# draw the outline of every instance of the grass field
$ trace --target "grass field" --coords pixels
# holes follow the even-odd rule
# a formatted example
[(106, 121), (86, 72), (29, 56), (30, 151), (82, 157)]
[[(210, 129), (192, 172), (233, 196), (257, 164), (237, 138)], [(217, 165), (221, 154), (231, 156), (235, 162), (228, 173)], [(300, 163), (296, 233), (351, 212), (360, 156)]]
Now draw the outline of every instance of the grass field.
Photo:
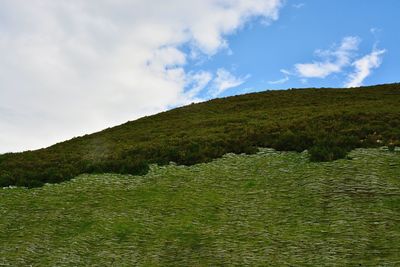
[(352, 159), (321, 163), (308, 162), (307, 153), (279, 152), (269, 149), (261, 149), (259, 153), (252, 155), (240, 155), (228, 154), (214, 161), (187, 167), (170, 164), (162, 167), (152, 165), (149, 173), (144, 176), (129, 176), (109, 174), (99, 175), (82, 175), (68, 182), (33, 189), (17, 188), (0, 189), (0, 266), (130, 266), (134, 265), (151, 266), (333, 266), (400, 266), (400, 151), (391, 152), (382, 149), (358, 149), (349, 153)]

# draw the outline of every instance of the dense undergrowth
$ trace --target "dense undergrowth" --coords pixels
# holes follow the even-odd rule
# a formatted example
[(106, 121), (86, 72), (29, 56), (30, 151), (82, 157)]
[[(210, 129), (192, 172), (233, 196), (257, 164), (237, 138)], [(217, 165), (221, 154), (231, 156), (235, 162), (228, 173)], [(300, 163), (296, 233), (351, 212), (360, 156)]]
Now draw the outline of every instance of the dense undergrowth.
[(257, 151), (257, 147), (269, 147), (284, 151), (302, 151), (308, 148), (311, 161), (328, 161), (346, 157), (347, 153), (356, 147), (373, 147), (386, 145), (390, 148), (399, 144), (400, 136), (400, 83), (349, 89), (304, 89), (280, 91), (269, 91), (213, 100), (198, 104), (194, 104), (134, 121), (90, 135), (80, 137), (40, 150), (0, 155), (0, 186), (12, 185), (34, 187), (68, 180), (82, 173), (101, 173), (110, 172), (126, 174), (145, 174), (150, 163), (167, 164), (172, 161), (178, 164), (189, 165), (212, 160), (230, 152), (251, 154)]

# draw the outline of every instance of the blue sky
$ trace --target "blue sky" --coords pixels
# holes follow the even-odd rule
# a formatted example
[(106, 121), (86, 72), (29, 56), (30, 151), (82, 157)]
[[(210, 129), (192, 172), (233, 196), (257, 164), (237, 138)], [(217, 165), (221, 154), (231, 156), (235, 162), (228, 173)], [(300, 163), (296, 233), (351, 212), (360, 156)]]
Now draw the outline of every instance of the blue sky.
[(239, 77), (249, 77), (238, 87), (225, 91), (223, 96), (268, 89), (279, 89), (313, 87), (345, 87), (347, 75), (353, 71), (354, 67), (346, 65), (341, 72), (331, 74), (324, 78), (310, 78), (306, 81), (295, 75), (284, 75), (280, 70), (286, 70), (293, 71), (294, 65), (298, 63), (307, 63), (320, 60), (314, 53), (319, 49), (325, 50), (334, 49), (334, 45), (339, 45), (343, 39), (349, 36), (359, 38), (359, 47), (354, 53), (354, 61), (370, 53), (374, 48), (386, 51), (381, 56), (381, 63), (379, 67), (373, 69), (370, 75), (361, 84), (366, 85), (399, 82), (400, 64), (400, 34), (398, 33), (400, 24), (399, 14), (400, 10), (400, 1), (392, 0), (377, 1), (373, 0), (344, 0), (326, 1), (316, 0), (294, 1), (288, 0), (280, 12), (279, 19), (267, 26), (256, 19), (249, 23), (236, 33), (228, 38), (229, 48), (200, 65), (191, 65), (187, 68), (191, 70), (205, 69), (214, 71), (222, 67), (226, 68)]
[(398, 0), (212, 0), (118, 0), (56, 0), (27, 1), (23, 0), (1, 0), (0, 8), (0, 153), (40, 148), (77, 136), (94, 132), (142, 117), (194, 102), (205, 101), (212, 98), (266, 90), (308, 87), (344, 87), (399, 82), (400, 64), (400, 37), (398, 33), (400, 4)]

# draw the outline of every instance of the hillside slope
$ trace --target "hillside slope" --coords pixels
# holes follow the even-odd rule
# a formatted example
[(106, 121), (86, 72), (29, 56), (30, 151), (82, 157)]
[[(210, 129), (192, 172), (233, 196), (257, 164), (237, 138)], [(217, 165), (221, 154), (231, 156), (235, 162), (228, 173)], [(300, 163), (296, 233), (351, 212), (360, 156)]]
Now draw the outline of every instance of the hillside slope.
[(240, 153), (254, 153), (257, 147), (270, 147), (280, 150), (302, 151), (309, 148), (314, 160), (330, 160), (344, 157), (348, 151), (357, 147), (373, 147), (379, 145), (394, 144), (400, 140), (400, 84), (384, 85), (351, 89), (309, 89), (278, 91), (270, 91), (212, 100), (204, 103), (194, 104), (137, 120), (93, 134), (73, 139), (42, 150), (0, 155), (0, 186), (19, 185), (34, 187), (45, 183), (65, 181), (83, 173), (101, 173), (105, 172), (143, 174), (147, 172), (149, 163), (167, 164), (171, 161), (187, 165), (209, 161), (229, 152)]
[(393, 153), (383, 149), (356, 149), (349, 154), (354, 160), (340, 160), (323, 163), (310, 163), (306, 153), (278, 152), (264, 148), (260, 153), (252, 155), (239, 155), (229, 154), (212, 162), (188, 167), (171, 165), (161, 167), (153, 166), (146, 176), (137, 176), (108, 174), (98, 175), (83, 175), (69, 182), (32, 189), (17, 188), (0, 190), (0, 266), (400, 266), (400, 150)]

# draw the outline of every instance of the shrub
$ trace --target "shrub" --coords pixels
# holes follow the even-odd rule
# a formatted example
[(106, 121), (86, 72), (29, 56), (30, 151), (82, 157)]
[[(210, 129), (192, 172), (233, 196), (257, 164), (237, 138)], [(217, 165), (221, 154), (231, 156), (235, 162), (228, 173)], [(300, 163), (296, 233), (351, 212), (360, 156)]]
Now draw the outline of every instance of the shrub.
[(15, 185), (15, 181), (13, 179), (11, 175), (7, 174), (0, 174), (0, 187), (5, 187), (11, 185)]
[(395, 150), (395, 144), (393, 143), (389, 143), (388, 145), (388, 149), (390, 152), (394, 152)]
[(273, 145), (273, 148), (283, 151), (294, 151), (301, 152), (308, 148), (312, 144), (312, 140), (311, 136), (307, 136), (306, 134), (301, 132), (297, 132), (295, 133), (290, 130), (286, 130), (282, 135), (277, 136), (276, 140)]
[(339, 159), (344, 158), (346, 157), (350, 149), (347, 147), (340, 146), (336, 140), (328, 139), (324, 139), (326, 140), (321, 140), (316, 142), (316, 144), (309, 149), (310, 159), (311, 161), (316, 162), (331, 161)]
[(124, 161), (122, 167), (119, 171), (119, 173), (126, 174), (124, 173), (135, 175), (145, 175), (149, 170), (149, 166), (147, 162), (143, 160), (138, 160), (128, 159)]

